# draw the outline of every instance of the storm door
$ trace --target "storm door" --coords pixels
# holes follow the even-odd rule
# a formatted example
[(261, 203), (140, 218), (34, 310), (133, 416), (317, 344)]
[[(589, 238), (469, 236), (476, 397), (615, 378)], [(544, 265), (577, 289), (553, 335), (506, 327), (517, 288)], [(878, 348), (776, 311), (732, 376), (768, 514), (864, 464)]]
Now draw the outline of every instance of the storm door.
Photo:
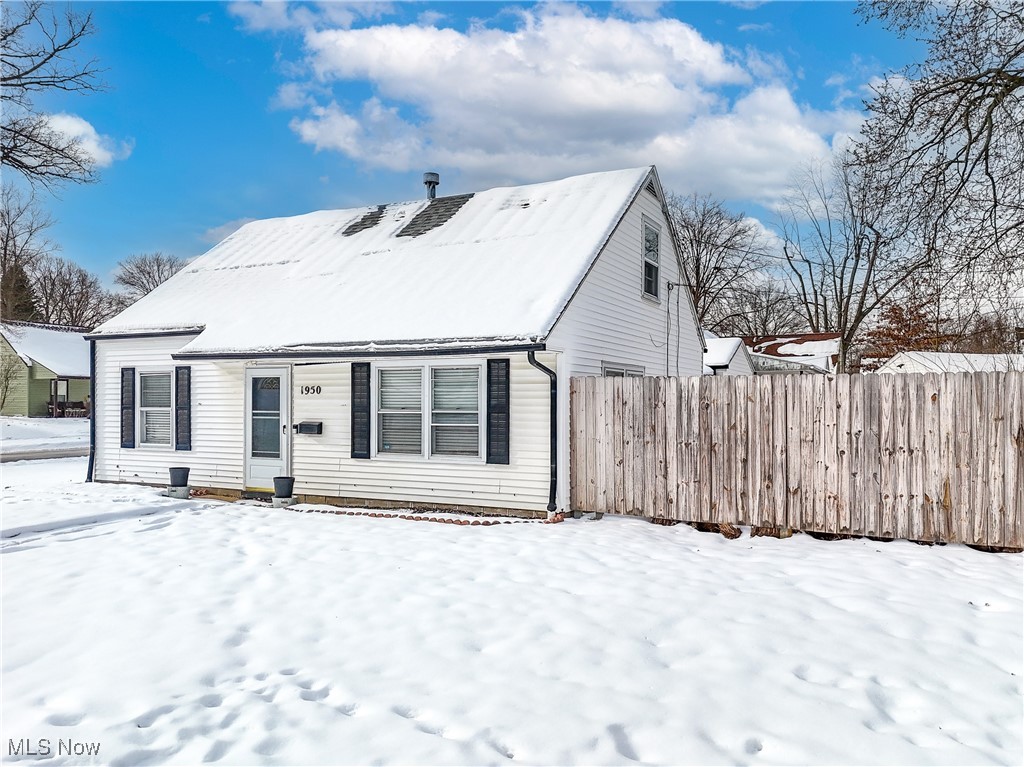
[(248, 490), (273, 491), (273, 476), (288, 476), (290, 461), (290, 395), (289, 370), (285, 368), (265, 368), (255, 367), (246, 369), (246, 443), (245, 482)]

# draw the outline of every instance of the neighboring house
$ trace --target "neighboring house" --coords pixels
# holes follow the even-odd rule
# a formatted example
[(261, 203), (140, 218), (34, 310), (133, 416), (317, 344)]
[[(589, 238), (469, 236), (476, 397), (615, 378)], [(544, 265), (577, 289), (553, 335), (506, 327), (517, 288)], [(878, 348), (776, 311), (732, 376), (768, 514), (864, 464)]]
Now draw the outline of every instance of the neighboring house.
[(1024, 354), (981, 354), (914, 351), (898, 352), (873, 371), (879, 373), (950, 373), (975, 372), (1024, 371)]
[(755, 371), (751, 356), (741, 338), (732, 338), (710, 337), (705, 330), (705, 344), (706, 350), (703, 356), (703, 363), (706, 375), (754, 375)]
[(826, 372), (823, 368), (816, 365), (801, 362), (791, 359), (755, 353), (749, 353), (755, 373), (759, 375), (782, 375), (786, 374), (809, 375), (820, 375)]
[[(779, 336), (743, 336), (743, 341), (754, 356), (755, 369), (760, 373), (804, 372), (835, 373), (839, 359), (839, 347), (841, 335), (837, 333), (807, 333)], [(776, 359), (796, 365), (776, 365), (773, 360), (759, 360), (757, 355)]]
[(4, 415), (39, 416), (72, 414), (82, 415), (89, 398), (89, 344), (82, 335), (85, 329), (14, 321), (0, 323), (0, 392), (3, 402), (0, 412)]
[(469, 194), (252, 222), (88, 336), (95, 345), (93, 480), (166, 484), (169, 466), (190, 466), (190, 485), (265, 494), (277, 475), (294, 475), (297, 496), (363, 504), (511, 509), (535, 512), (566, 508), (568, 495), (569, 378), (584, 375), (700, 375), (702, 346), (688, 292), (678, 289), (677, 255), (656, 170), (646, 167)]

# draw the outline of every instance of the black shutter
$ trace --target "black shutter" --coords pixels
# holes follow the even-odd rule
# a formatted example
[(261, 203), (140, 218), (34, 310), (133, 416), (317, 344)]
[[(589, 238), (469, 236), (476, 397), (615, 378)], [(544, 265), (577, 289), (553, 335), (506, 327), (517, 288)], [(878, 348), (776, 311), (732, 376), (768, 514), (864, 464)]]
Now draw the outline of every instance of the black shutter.
[(191, 451), (191, 393), (190, 378), (191, 368), (187, 366), (180, 366), (175, 368), (175, 450), (184, 451)]
[(487, 464), (510, 464), (510, 364), (509, 359), (489, 359), (487, 365)]
[(351, 363), (351, 457), (358, 459), (370, 459), (370, 363)]
[(121, 448), (135, 448), (135, 368), (121, 368)]

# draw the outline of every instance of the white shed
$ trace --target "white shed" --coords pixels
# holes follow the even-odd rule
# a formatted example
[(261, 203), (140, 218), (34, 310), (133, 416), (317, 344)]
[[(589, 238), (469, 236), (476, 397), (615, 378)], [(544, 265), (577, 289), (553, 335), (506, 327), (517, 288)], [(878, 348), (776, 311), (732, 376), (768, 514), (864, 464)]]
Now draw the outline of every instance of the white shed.
[(678, 289), (677, 257), (656, 169), (645, 167), (468, 194), (251, 222), (89, 336), (94, 348), (95, 428), (90, 468), (93, 481), (166, 483), (169, 466), (189, 466), (191, 485), (242, 493), (267, 493), (274, 476), (293, 476), (298, 496), (329, 502), (550, 512), (568, 506), (568, 378), (624, 370), (637, 374), (700, 375), (702, 345), (687, 291)]
[(913, 351), (898, 352), (875, 370), (876, 373), (946, 373), (979, 372), (1024, 371), (1024, 354), (985, 354)]
[(705, 343), (706, 349), (703, 355), (703, 363), (706, 375), (753, 375), (755, 372), (751, 356), (742, 338), (709, 337), (705, 331)]

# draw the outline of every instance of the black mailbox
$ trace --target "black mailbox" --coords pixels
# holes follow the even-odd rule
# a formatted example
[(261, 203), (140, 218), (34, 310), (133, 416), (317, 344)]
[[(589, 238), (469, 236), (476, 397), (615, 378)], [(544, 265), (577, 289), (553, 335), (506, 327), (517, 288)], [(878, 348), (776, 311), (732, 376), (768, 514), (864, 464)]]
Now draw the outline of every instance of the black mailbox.
[(310, 434), (321, 435), (323, 432), (323, 427), (322, 422), (303, 421), (297, 424), (296, 429), (297, 433), (302, 434)]

